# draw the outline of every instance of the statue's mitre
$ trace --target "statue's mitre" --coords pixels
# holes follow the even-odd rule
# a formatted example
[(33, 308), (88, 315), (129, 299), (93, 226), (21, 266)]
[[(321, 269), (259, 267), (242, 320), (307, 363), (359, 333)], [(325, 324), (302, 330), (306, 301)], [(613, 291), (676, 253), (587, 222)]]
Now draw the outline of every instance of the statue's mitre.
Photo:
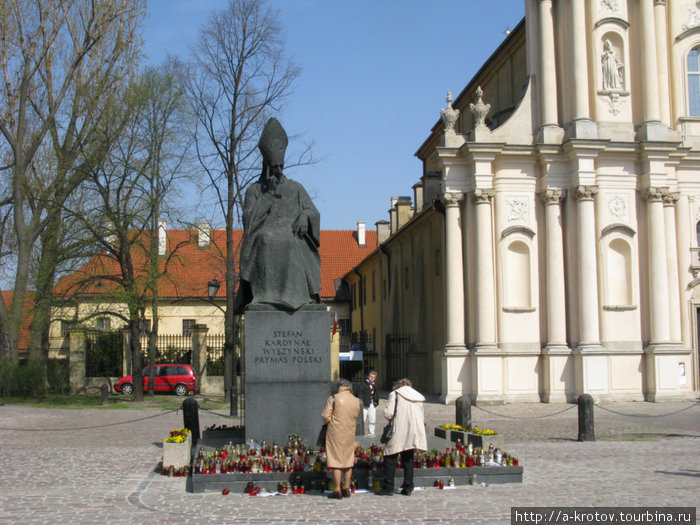
[(271, 117), (267, 122), (261, 135), (258, 146), (266, 163), (270, 165), (283, 165), (285, 153), (288, 143), (288, 138), (284, 129), (277, 119)]

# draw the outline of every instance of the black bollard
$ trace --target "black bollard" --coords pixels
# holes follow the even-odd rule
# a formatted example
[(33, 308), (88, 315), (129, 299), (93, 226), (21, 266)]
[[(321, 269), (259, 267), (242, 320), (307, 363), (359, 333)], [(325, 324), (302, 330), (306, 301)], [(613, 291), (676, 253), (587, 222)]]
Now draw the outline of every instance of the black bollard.
[(182, 404), (184, 427), (190, 430), (192, 435), (192, 446), (195, 446), (200, 438), (200, 431), (198, 411), (198, 403), (193, 397), (189, 397), (184, 400)]
[(109, 385), (106, 383), (102, 385), (101, 390), (101, 404), (104, 405), (108, 405), (109, 403), (109, 395), (110, 389)]
[(456, 424), (461, 426), (465, 428), (471, 428), (471, 405), (472, 407), (470, 395), (464, 395), (457, 399), (455, 404), (456, 408), (456, 414), (455, 418)]
[(591, 395), (587, 394), (581, 394), (578, 399), (578, 427), (579, 425), (578, 441), (595, 441), (594, 426), (594, 401)]

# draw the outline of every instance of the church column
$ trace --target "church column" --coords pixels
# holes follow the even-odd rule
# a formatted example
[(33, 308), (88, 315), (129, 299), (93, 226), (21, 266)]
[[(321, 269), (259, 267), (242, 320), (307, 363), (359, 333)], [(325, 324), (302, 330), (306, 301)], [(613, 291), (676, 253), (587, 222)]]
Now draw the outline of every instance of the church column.
[(495, 317), (495, 286), (493, 264), (492, 203), (495, 193), (493, 189), (475, 189), (473, 196), (476, 207), (476, 242), (477, 280), (476, 284), (477, 292), (477, 302), (476, 351), (485, 348), (495, 348), (496, 344)]
[(660, 107), (660, 118), (663, 124), (670, 127), (670, 104), (671, 98), (669, 92), (669, 70), (668, 66), (667, 25), (666, 0), (654, 0), (654, 11), (655, 25), (656, 45), (658, 69), (658, 83)]
[(646, 190), (645, 195), (647, 202), (648, 255), (649, 266), (650, 326), (650, 345), (670, 342), (670, 329), (668, 281), (666, 254), (665, 225), (663, 205), (663, 198), (666, 188), (651, 187)]
[[(689, 249), (691, 245), (690, 211), (691, 207), (688, 195), (680, 195), (676, 208), (677, 246), (682, 247), (678, 251), (679, 293), (681, 304), (681, 329), (683, 345), (688, 348), (692, 347), (692, 327), (693, 323), (690, 317), (690, 312), (687, 307), (691, 295), (691, 291), (687, 289), (687, 283), (692, 279), (691, 264), (691, 253)], [(694, 235), (694, 227), (692, 232)]]
[[(644, 393), (646, 401), (657, 401), (662, 398), (677, 398), (692, 395), (687, 380), (684, 386), (676, 379), (680, 362), (686, 366), (686, 379), (692, 358), (690, 349), (679, 344), (680, 334), (680, 318), (678, 314), (680, 307), (680, 294), (678, 283), (673, 283), (671, 272), (669, 265), (677, 266), (676, 258), (669, 258), (667, 252), (676, 246), (675, 234), (674, 197), (668, 195), (668, 187), (653, 187), (646, 188), (648, 244), (650, 340), (645, 350), (645, 386)], [(674, 236), (673, 240), (669, 242), (668, 236)], [(673, 285), (677, 290), (670, 290)]]
[(577, 210), (577, 237), (578, 307), (578, 344), (574, 351), (575, 394), (587, 393), (596, 396), (609, 395), (610, 375), (609, 363), (604, 349), (600, 343), (600, 330), (597, 264), (597, 239), (595, 223), (595, 196), (598, 192), (598, 187), (581, 185), (576, 188)]
[(445, 278), (446, 292), (446, 342), (441, 361), (441, 402), (446, 403), (452, 402), (464, 394), (470, 392), (470, 378), (468, 358), (469, 353), (465, 344), (465, 300), (462, 228), (462, 206), (464, 199), (464, 194), (460, 192), (447, 192), (442, 196), (445, 207), (445, 260), (446, 274)]
[(493, 243), (493, 223), (492, 204), (495, 194), (494, 188), (475, 189), (473, 195), (475, 205), (476, 229), (475, 243), (476, 255), (476, 323), (474, 351), (471, 360), (471, 372), (472, 390), (476, 392), (477, 400), (484, 401), (503, 399), (503, 357), (499, 354), (496, 342), (496, 287), (494, 270)]
[(579, 295), (579, 340), (578, 347), (582, 349), (593, 346), (599, 347), (599, 322), (597, 268), (597, 255), (594, 206), (594, 198), (598, 191), (597, 186), (577, 186), (576, 191), (576, 196), (578, 203), (578, 273)]
[(445, 351), (465, 350), (465, 319), (464, 310), (465, 298), (464, 294), (463, 255), (461, 228), (461, 207), (465, 195), (461, 193), (452, 192), (444, 194), (443, 201), (445, 205), (446, 241), (446, 295), (447, 333)]
[(565, 192), (560, 189), (546, 189), (542, 194), (545, 210), (546, 301), (547, 325), (547, 339), (546, 344), (542, 351), (542, 401), (547, 402), (559, 401), (566, 402), (566, 380), (562, 380), (562, 374), (567, 368), (567, 363), (571, 358), (571, 353), (566, 341), (566, 304), (563, 239), (561, 205)]
[(546, 227), (546, 246), (547, 318), (547, 348), (564, 348), (568, 350), (566, 338), (566, 315), (564, 261), (563, 243), (561, 221), (561, 204), (565, 193), (560, 189), (548, 189), (541, 195), (545, 205)]
[(589, 89), (588, 62), (588, 37), (586, 23), (586, 9), (585, 0), (571, 0), (570, 11), (572, 32), (570, 38), (573, 49), (572, 64), (571, 64), (573, 79), (572, 91), (573, 101), (573, 120), (568, 131), (570, 138), (597, 138), (597, 128), (590, 118)]
[(540, 117), (541, 133), (541, 138), (544, 143), (560, 142), (561, 138), (558, 115), (556, 67), (554, 37), (552, 5), (552, 0), (539, 0), (539, 22), (540, 26), (539, 39), (539, 57), (540, 74), (536, 84), (541, 111)]
[(667, 193), (663, 195), (664, 213), (665, 235), (666, 247), (665, 251), (668, 276), (669, 314), (669, 332), (671, 341), (677, 343), (681, 341), (681, 309), (678, 268), (678, 257), (676, 233), (676, 220), (675, 216), (676, 208), (676, 204), (679, 199), (679, 195), (675, 193)]
[(644, 66), (642, 69), (643, 80), (642, 84), (643, 94), (643, 110), (642, 114), (644, 123), (653, 122), (659, 122), (660, 118), (660, 110), (658, 86), (658, 67), (656, 47), (656, 30), (654, 18), (654, 0), (641, 0), (639, 4), (640, 18), (642, 35), (641, 42), (642, 58)]

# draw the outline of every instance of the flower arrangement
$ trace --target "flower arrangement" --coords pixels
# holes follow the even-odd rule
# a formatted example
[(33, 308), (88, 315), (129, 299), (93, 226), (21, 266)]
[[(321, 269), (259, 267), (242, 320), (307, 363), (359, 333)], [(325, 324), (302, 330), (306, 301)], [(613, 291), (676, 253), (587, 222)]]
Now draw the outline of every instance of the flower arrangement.
[(170, 432), (170, 436), (163, 441), (169, 443), (184, 443), (187, 439), (191, 432), (188, 428), (182, 428), (180, 429), (176, 429)]
[(454, 430), (473, 433), (474, 434), (484, 436), (493, 435), (497, 435), (497, 432), (489, 429), (481, 429), (477, 426), (470, 428), (466, 428), (462, 426), (454, 424), (445, 424), (440, 426), (437, 428), (448, 430)]

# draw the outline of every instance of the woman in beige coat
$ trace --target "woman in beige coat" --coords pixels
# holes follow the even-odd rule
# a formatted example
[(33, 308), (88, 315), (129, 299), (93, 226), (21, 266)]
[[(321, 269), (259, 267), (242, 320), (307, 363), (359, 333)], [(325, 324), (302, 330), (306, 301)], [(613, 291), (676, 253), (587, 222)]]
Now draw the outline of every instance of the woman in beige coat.
[[(355, 443), (356, 420), (360, 410), (360, 401), (352, 393), (352, 383), (342, 378), (339, 383), (339, 393), (329, 398), (322, 414), (323, 421), (328, 424), (326, 442), (327, 466), (333, 469), (333, 478), (335, 485), (334, 492), (329, 494), (329, 498), (336, 499), (350, 496), (350, 486), (355, 457), (356, 441)], [(341, 472), (343, 477), (341, 484)]]
[(384, 413), (385, 418), (389, 420), (394, 419), (392, 437), (384, 448), (383, 466), (384, 476), (384, 484), (378, 494), (392, 496), (394, 492), (394, 481), (397, 462), (399, 454), (401, 455), (404, 476), (401, 494), (409, 496), (413, 490), (413, 478), (414, 470), (413, 466), (415, 450), (427, 450), (427, 441), (424, 422), (424, 410), (423, 403), (426, 399), (420, 393), (413, 389), (411, 381), (407, 379), (400, 379), (394, 386), (394, 390), (390, 393)]

